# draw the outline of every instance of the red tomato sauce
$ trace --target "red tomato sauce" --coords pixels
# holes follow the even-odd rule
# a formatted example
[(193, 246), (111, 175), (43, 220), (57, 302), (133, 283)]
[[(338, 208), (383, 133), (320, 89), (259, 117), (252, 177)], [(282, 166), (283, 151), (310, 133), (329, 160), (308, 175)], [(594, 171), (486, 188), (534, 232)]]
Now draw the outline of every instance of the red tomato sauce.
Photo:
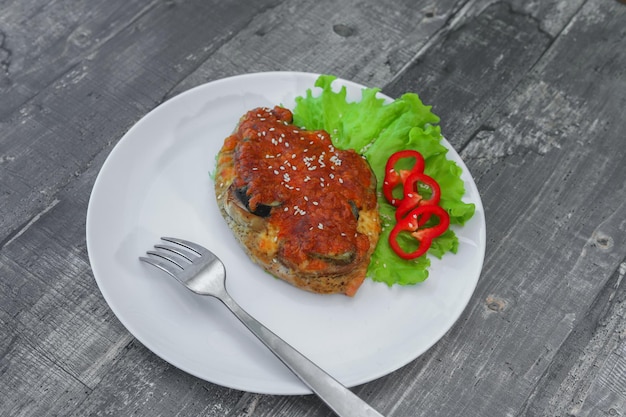
[(374, 179), (368, 164), (362, 157), (352, 150), (339, 150), (334, 147), (326, 131), (308, 131), (292, 124), (292, 113), (287, 109), (279, 107), (252, 109), (242, 118), (235, 133), (225, 141), (225, 147), (234, 150), (235, 186), (246, 190), (250, 210), (254, 212), (260, 205), (271, 206), (271, 215), (267, 219), (280, 230), (279, 238), (283, 240), (280, 248), (281, 256), (297, 265), (310, 271), (321, 270), (327, 266), (328, 257), (337, 256), (341, 262), (361, 258), (369, 249), (369, 239), (357, 231), (358, 211), (362, 209), (375, 209), (377, 196), (372, 191)]

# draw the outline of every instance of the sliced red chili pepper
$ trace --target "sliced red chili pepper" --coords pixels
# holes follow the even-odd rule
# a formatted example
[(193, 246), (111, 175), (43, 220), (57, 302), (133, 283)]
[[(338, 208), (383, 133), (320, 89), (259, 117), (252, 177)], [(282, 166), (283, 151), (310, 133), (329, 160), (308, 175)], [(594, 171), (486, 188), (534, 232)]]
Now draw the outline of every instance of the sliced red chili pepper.
[[(414, 259), (425, 254), (430, 247), (433, 239), (446, 231), (449, 225), (449, 215), (444, 209), (436, 205), (427, 205), (423, 206), (419, 206), (413, 210), (404, 218), (399, 221), (392, 230), (389, 237), (389, 242), (392, 249), (402, 258), (406, 260)], [(400, 245), (398, 241), (398, 235), (402, 232), (409, 232), (418, 242), (418, 246), (416, 250), (412, 252), (406, 252)], [(432, 227), (420, 228), (425, 222), (424, 219), (425, 215), (429, 217), (434, 216), (438, 217), (439, 223)]]
[[(405, 150), (394, 153), (386, 163), (384, 180), (382, 188), (383, 194), (388, 201), (395, 207), (399, 206), (401, 199), (398, 199), (393, 196), (393, 192), (395, 188), (404, 184), (406, 180), (411, 174), (423, 172), (425, 163), (423, 157), (419, 152), (412, 150)], [(396, 165), (401, 159), (415, 158), (415, 162), (412, 168), (408, 170), (404, 169), (396, 170)]]
[[(405, 217), (408, 212), (419, 206), (431, 205), (435, 205), (439, 204), (441, 191), (438, 183), (431, 177), (423, 173), (416, 172), (410, 175), (406, 180), (404, 184), (403, 191), (404, 198), (400, 202), (396, 211), (396, 220), (399, 220)], [(420, 193), (419, 188), (420, 183), (426, 186), (430, 189), (430, 196), (426, 198)], [(426, 216), (424, 223), (427, 221), (430, 216)]]

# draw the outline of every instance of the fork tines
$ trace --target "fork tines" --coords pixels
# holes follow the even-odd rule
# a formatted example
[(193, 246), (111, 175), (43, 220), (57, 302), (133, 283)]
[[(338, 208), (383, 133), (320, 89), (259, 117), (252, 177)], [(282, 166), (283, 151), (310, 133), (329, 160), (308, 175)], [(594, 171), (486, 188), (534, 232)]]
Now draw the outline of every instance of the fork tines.
[(182, 270), (200, 257), (201, 257), (205, 249), (194, 243), (180, 239), (168, 237), (161, 237), (162, 240), (176, 244), (177, 245), (161, 244), (154, 245), (155, 250), (147, 251), (147, 257), (140, 257), (139, 259), (158, 268), (174, 277)]

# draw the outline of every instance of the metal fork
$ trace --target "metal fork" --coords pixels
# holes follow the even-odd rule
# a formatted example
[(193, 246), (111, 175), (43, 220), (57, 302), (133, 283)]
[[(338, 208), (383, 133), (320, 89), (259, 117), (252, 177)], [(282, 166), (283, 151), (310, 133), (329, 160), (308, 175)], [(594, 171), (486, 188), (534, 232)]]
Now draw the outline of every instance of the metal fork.
[(154, 246), (155, 250), (147, 251), (148, 257), (140, 257), (139, 259), (160, 269), (173, 277), (196, 294), (213, 296), (218, 299), (295, 374), (340, 417), (384, 417), (335, 379), (243, 310), (229, 295), (225, 286), (226, 270), (220, 259), (209, 250), (195, 243), (171, 237), (162, 237), (161, 239), (171, 244), (158, 244)]

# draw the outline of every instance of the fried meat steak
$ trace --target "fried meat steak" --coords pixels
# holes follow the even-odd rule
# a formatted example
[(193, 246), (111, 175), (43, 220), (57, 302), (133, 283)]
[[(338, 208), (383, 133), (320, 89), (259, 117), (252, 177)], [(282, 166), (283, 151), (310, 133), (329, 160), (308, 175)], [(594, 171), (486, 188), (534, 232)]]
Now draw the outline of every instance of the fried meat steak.
[(364, 281), (371, 254), (375, 248), (380, 232), (376, 193), (376, 179), (364, 158), (353, 151), (335, 149), (326, 131), (310, 131), (292, 125), (292, 114), (287, 108), (255, 108), (243, 116), (233, 134), (226, 138), (217, 159), (215, 188), (218, 206), (228, 225), (251, 259), (273, 275), (297, 287), (316, 293), (343, 293), (352, 297)]

